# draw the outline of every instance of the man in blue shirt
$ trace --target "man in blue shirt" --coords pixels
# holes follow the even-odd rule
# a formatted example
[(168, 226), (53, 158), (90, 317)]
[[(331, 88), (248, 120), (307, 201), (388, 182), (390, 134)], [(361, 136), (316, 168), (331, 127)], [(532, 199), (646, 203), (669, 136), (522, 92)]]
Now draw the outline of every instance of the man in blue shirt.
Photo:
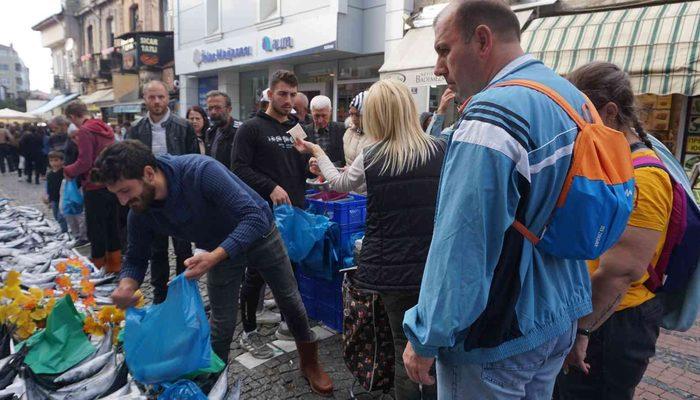
[(535, 80), (558, 93), (579, 111), (586, 100), (575, 87), (531, 56), (524, 53), (520, 45), (520, 27), (517, 18), (505, 2), (497, 0), (465, 0), (450, 3), (437, 18), (435, 25), (436, 75), (442, 76), (460, 98), (472, 98), (452, 130), (446, 132), (449, 144), (442, 169), (433, 239), (426, 264), (418, 304), (405, 313), (404, 329), (409, 342), (403, 355), (408, 377), (421, 384), (434, 384), (430, 369), (436, 358), (439, 399), (549, 399), (558, 373), (575, 337), (577, 319), (591, 312), (590, 283), (585, 262), (557, 258), (542, 251), (522, 236), (512, 225), (516, 218), (540, 235), (555, 207), (571, 162), (573, 145), (578, 133), (577, 126), (560, 107), (543, 94), (520, 86), (492, 87), (496, 83), (517, 79)]
[[(197, 248), (204, 250), (185, 261), (187, 279), (198, 279), (206, 273), (211, 302), (212, 348), (226, 362), (235, 325), (239, 292), (244, 264), (259, 271), (271, 289), (295, 339), (300, 358), (300, 368), (313, 390), (321, 394), (332, 394), (333, 384), (318, 362), (318, 345), (312, 339), (306, 312), (299, 293), (286, 250), (267, 203), (224, 166), (212, 158), (199, 155), (172, 156), (168, 155), (154, 156), (150, 149), (138, 141), (124, 140), (105, 149), (95, 163), (95, 178), (106, 185), (109, 191), (116, 195), (120, 203), (131, 208), (128, 218), (128, 245), (121, 271), (119, 285), (112, 295), (113, 303), (122, 308), (133, 306), (136, 301), (134, 294), (144, 279), (153, 240), (158, 235), (166, 235), (197, 244)], [(222, 291), (221, 286), (229, 290)]]

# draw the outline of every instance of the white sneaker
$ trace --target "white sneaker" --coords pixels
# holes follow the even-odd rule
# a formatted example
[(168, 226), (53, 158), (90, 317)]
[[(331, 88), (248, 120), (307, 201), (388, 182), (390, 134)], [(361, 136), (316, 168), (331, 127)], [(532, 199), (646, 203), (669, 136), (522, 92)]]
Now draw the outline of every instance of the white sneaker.
[(274, 298), (272, 299), (265, 299), (263, 304), (264, 308), (269, 310), (275, 308), (276, 306), (276, 302)]
[(266, 309), (261, 312), (256, 313), (256, 320), (258, 324), (269, 325), (273, 325), (279, 323), (281, 320), (281, 315)]

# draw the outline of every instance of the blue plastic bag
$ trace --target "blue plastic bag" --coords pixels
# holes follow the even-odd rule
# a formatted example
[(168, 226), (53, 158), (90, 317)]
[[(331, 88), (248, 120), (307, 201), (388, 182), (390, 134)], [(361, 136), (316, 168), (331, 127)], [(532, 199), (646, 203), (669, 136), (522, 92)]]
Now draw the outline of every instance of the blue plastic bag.
[(196, 281), (186, 279), (182, 273), (169, 284), (167, 299), (162, 303), (141, 309), (131, 308), (126, 311), (126, 324), (124, 332), (124, 347), (127, 364), (132, 375), (137, 381), (148, 384), (171, 382), (187, 374), (210, 365), (211, 357), (210, 328)]
[(168, 386), (164, 392), (158, 396), (158, 400), (207, 400), (208, 398), (196, 384), (189, 380), (180, 380), (172, 385)]
[(317, 215), (309, 213), (301, 209), (286, 205), (282, 205), (275, 208), (274, 212), (277, 226), (286, 246), (289, 257), (292, 262), (299, 262), (307, 257), (316, 243), (323, 240), (326, 231), (331, 224), (330, 220), (325, 215)]
[(63, 196), (62, 201), (62, 210), (64, 215), (79, 215), (83, 212), (83, 208), (84, 200), (75, 180), (71, 179), (65, 181)]

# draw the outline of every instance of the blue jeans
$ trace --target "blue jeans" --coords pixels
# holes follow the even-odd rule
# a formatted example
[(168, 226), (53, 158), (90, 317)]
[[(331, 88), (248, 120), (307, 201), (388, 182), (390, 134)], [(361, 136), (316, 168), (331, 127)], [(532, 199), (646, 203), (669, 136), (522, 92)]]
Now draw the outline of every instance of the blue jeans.
[(517, 399), (540, 400), (551, 400), (556, 377), (560, 370), (564, 360), (572, 346), (576, 335), (576, 321), (571, 328), (561, 335), (531, 350), (497, 362), (480, 364), (470, 364), (454, 366), (445, 365), (438, 360), (437, 365), (438, 399), (443, 400), (463, 399), (486, 400), (512, 400)]
[(63, 215), (60, 211), (59, 204), (57, 201), (52, 201), (54, 202), (50, 202), (50, 207), (51, 207), (54, 218), (57, 222), (61, 228), (61, 232), (64, 233), (68, 232), (68, 228), (67, 223)]

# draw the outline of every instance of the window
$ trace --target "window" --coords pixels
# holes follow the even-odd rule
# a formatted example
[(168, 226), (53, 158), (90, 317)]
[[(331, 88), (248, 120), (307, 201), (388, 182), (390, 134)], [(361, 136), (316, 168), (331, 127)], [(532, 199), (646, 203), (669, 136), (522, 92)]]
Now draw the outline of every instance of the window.
[(106, 31), (107, 47), (113, 47), (114, 45), (114, 18), (110, 16), (106, 21)]
[(89, 54), (93, 54), (94, 52), (93, 30), (93, 25), (89, 25), (87, 28), (87, 34), (86, 32), (87, 40), (87, 53)]
[(15, 71), (20, 72), (22, 71), (22, 65), (19, 63), (15, 63)]
[(216, 33), (220, 31), (220, 0), (206, 0), (206, 34), (211, 35)]
[(171, 30), (169, 19), (169, 0), (159, 0), (160, 20), (160, 30), (164, 31)]
[(16, 84), (18, 85), (22, 85), (23, 81), (21, 77), (17, 77), (19, 78), (16, 78)]
[(262, 91), (268, 88), (268, 70), (260, 70), (256, 71), (241, 72), (239, 76), (240, 86), (240, 114), (241, 119), (246, 119), (258, 110), (259, 105), (259, 101), (262, 96)]
[(9, 65), (5, 64), (0, 64), (0, 70), (3, 71), (9, 71)]
[(129, 10), (129, 25), (130, 31), (137, 31), (139, 28), (139, 20), (138, 5), (133, 5)]
[(280, 5), (278, 0), (259, 0), (259, 21), (264, 21), (272, 18), (279, 17)]

